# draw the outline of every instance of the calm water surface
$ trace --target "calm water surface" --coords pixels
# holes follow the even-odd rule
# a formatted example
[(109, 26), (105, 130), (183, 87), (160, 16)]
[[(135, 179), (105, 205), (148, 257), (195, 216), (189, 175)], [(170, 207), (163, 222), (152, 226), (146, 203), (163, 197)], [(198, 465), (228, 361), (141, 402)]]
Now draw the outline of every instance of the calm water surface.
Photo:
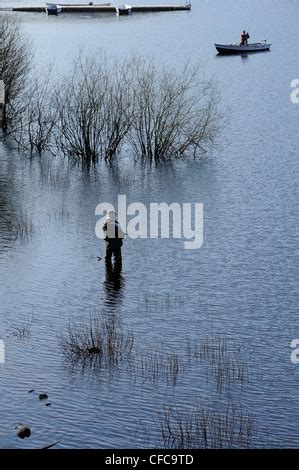
[[(217, 150), (203, 161), (176, 164), (171, 167), (147, 171), (122, 164), (112, 168), (100, 168), (96, 174), (88, 175), (53, 158), (31, 159), (2, 144), (0, 148), (0, 245), (1, 285), (0, 336), (5, 342), (6, 362), (0, 366), (0, 447), (40, 447), (60, 439), (60, 448), (143, 447), (149, 444), (140, 430), (147, 428), (150, 435), (155, 433), (155, 415), (167, 404), (176, 404), (183, 409), (196, 400), (209, 401), (211, 394), (200, 365), (189, 367), (179, 376), (175, 387), (162, 380), (157, 383), (141, 379), (120, 366), (116, 373), (79, 371), (64, 364), (57, 338), (71, 320), (88, 320), (91, 314), (112, 317), (123, 328), (131, 327), (134, 332), (136, 350), (162, 345), (184, 357), (186, 334), (198, 340), (206, 335), (220, 333), (237, 341), (252, 372), (252, 380), (241, 400), (245, 409), (253, 412), (257, 439), (252, 445), (274, 447), (299, 447), (298, 367), (290, 362), (290, 341), (299, 336), (297, 301), (298, 295), (298, 262), (296, 249), (298, 218), (297, 172), (298, 168), (298, 107), (290, 102), (290, 82), (298, 77), (299, 5), (296, 0), (204, 1), (194, 1), (192, 12), (134, 15), (128, 18), (118, 18), (113, 15), (62, 15), (54, 19), (43, 14), (21, 14), (25, 30), (33, 41), (36, 66), (41, 71), (51, 63), (57, 76), (67, 71), (80, 50), (96, 53), (100, 49), (113, 58), (140, 54), (180, 67), (188, 60), (203, 62), (206, 72), (217, 80), (222, 100), (221, 106), (227, 118)], [(126, 240), (123, 271), (118, 279), (106, 275), (103, 264), (95, 262), (104, 247), (95, 236), (95, 206), (102, 201), (117, 202), (117, 194), (126, 194), (129, 202), (204, 202), (204, 246), (198, 251), (185, 251), (181, 240)], [(214, 42), (236, 42), (243, 27), (248, 28), (254, 41), (267, 38), (273, 43), (272, 52), (245, 57), (216, 57)], [(12, 223), (20, 218), (29, 221), (32, 232), (27, 240), (13, 237)], [(14, 425), (25, 422), (32, 428), (32, 437), (24, 442), (15, 437)], [(48, 392), (51, 407), (39, 402), (36, 393)], [(29, 324), (29, 336), (21, 338), (13, 332)], [(0, 7), (25, 2), (0, 0)], [(222, 391), (217, 400), (226, 400)]]

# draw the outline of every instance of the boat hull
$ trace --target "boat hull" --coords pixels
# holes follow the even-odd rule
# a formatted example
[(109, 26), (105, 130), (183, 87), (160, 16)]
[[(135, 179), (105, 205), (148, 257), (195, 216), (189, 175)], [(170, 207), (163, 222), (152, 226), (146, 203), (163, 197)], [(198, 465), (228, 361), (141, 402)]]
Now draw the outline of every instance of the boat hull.
[(60, 5), (54, 4), (46, 4), (46, 13), (49, 15), (56, 15), (62, 12), (62, 7)]
[(261, 52), (265, 52), (270, 50), (271, 44), (267, 44), (257, 43), (255, 44), (250, 44), (247, 46), (229, 45), (225, 45), (215, 44), (216, 49), (220, 55), (237, 55), (244, 54)]
[(131, 11), (132, 10), (119, 10), (119, 15), (122, 16), (126, 16), (130, 15)]
[(118, 14), (121, 16), (126, 16), (130, 14), (132, 10), (132, 7), (129, 5), (122, 5), (118, 7)]

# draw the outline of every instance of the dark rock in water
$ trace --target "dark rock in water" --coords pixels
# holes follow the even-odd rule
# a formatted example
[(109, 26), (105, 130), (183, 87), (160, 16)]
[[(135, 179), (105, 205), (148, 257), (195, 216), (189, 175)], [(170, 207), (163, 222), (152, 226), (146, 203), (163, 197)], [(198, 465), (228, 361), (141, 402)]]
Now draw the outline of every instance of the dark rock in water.
[(88, 351), (89, 354), (98, 354), (100, 353), (100, 349), (97, 347), (91, 347), (93, 348), (89, 348)]
[(15, 427), (17, 431), (17, 436), (22, 439), (30, 437), (31, 433), (31, 431), (29, 427), (25, 425), (20, 424)]
[(43, 394), (39, 394), (39, 400), (44, 400), (48, 399), (48, 395), (45, 393), (41, 393)]

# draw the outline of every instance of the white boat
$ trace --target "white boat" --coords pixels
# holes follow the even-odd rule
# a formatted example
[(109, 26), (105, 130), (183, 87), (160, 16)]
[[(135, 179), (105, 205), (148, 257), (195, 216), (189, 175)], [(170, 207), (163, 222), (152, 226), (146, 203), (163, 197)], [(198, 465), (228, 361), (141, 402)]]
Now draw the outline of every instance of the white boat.
[(243, 54), (259, 52), (269, 51), (271, 46), (265, 39), (263, 42), (255, 43), (250, 43), (247, 45), (233, 44), (227, 45), (219, 44), (215, 44), (215, 46), (219, 54), (226, 55)]
[(56, 14), (61, 13), (62, 9), (61, 5), (52, 3), (46, 3), (46, 11), (48, 15), (58, 15)]
[(118, 14), (122, 16), (127, 15), (129, 15), (130, 14), (132, 10), (132, 6), (125, 4), (121, 5), (117, 8), (117, 10)]

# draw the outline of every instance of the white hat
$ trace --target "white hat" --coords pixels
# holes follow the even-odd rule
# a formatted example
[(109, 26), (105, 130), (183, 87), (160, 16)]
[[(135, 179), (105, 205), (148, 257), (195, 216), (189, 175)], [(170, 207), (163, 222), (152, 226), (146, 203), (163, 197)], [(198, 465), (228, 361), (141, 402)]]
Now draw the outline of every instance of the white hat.
[(106, 220), (116, 219), (115, 218), (115, 216), (116, 214), (114, 210), (109, 210), (107, 214)]

